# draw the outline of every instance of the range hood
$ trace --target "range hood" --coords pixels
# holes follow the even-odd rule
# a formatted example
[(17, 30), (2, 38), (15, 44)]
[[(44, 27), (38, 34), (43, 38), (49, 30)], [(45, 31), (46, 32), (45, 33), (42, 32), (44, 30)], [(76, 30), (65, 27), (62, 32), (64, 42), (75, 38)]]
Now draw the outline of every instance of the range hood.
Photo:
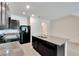
[(9, 11), (8, 4), (5, 2), (0, 2), (0, 29), (3, 29), (8, 28), (8, 24), (9, 20), (8, 22), (9, 15)]

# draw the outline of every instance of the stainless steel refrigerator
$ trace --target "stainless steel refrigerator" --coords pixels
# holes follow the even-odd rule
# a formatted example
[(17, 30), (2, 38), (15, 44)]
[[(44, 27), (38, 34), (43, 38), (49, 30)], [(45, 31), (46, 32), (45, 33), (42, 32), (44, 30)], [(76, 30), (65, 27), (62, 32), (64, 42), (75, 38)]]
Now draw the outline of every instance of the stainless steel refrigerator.
[(18, 41), (22, 44), (31, 42), (30, 41), (30, 26), (22, 25), (20, 27), (20, 40)]

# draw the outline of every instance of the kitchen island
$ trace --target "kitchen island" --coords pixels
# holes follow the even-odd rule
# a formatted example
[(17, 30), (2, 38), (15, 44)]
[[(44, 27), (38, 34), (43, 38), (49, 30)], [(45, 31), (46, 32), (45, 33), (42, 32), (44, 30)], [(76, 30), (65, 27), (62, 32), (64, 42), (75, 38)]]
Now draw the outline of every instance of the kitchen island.
[(66, 56), (67, 54), (67, 43), (68, 39), (60, 38), (61, 37), (48, 36), (46, 37), (34, 35), (32, 37), (32, 45), (33, 47), (40, 55), (45, 56)]

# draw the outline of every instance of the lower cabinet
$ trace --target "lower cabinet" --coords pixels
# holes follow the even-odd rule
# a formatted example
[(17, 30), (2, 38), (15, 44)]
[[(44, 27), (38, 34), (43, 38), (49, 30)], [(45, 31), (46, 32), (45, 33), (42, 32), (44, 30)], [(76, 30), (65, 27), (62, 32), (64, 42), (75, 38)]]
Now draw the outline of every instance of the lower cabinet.
[(52, 44), (46, 41), (40, 39), (33, 36), (32, 37), (32, 43), (33, 47), (40, 55), (45, 56), (57, 56), (57, 45)]

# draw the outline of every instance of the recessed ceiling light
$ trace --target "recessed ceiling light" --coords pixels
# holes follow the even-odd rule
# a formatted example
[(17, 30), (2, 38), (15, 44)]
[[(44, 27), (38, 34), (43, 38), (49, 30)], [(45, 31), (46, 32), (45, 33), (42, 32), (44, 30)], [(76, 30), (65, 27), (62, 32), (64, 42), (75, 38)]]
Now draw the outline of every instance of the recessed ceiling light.
[(33, 13), (32, 16), (35, 16)]
[(23, 12), (21, 13), (24, 15), (27, 13)]
[(29, 9), (30, 7), (30, 5), (26, 5), (26, 8)]

